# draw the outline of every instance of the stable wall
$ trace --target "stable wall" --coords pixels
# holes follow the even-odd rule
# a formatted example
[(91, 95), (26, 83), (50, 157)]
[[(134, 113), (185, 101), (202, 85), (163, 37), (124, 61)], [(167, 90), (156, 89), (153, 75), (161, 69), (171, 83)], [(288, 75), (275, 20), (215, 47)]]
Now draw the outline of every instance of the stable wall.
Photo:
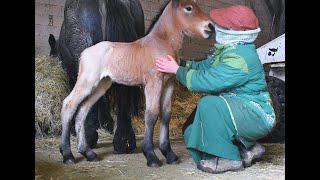
[[(50, 47), (48, 43), (49, 33), (53, 34), (57, 38), (59, 38), (60, 29), (63, 21), (63, 15), (65, 0), (35, 0), (35, 55), (48, 55), (50, 51)], [(271, 34), (270, 34), (272, 19), (265, 3), (265, 1), (259, 0), (197, 0), (197, 2), (205, 13), (209, 14), (210, 9), (227, 7), (231, 5), (242, 4), (251, 7), (255, 12), (260, 22), (260, 27), (262, 30), (259, 35), (256, 44), (257, 48), (271, 40)], [(193, 39), (186, 37), (180, 54), (182, 59), (199, 59), (204, 58), (210, 53), (210, 49), (214, 42), (214, 38), (207, 40), (203, 40)], [(146, 30), (148, 29), (153, 19), (159, 12), (161, 8), (168, 0), (140, 0), (144, 13)]]

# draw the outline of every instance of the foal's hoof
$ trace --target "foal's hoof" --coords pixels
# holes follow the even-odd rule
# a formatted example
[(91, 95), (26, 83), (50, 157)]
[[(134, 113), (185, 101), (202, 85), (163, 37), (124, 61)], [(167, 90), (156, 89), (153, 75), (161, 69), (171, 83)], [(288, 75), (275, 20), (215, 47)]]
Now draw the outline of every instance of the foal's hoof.
[(160, 163), (159, 159), (154, 159), (156, 160), (150, 161), (147, 162), (147, 166), (152, 167), (160, 167)]
[(97, 154), (95, 153), (90, 149), (85, 149), (80, 147), (79, 149), (79, 153), (83, 155), (87, 160), (88, 161), (95, 161), (99, 160), (97, 158)]
[(90, 151), (85, 154), (81, 154), (88, 159), (87, 160), (87, 161), (94, 162), (94, 161), (98, 161), (98, 157), (97, 154), (92, 151)]
[(63, 150), (62, 146), (60, 144), (59, 150), (63, 158), (63, 163), (68, 164), (73, 164), (75, 163), (75, 159), (71, 151), (69, 150)]
[(169, 156), (167, 156), (167, 164), (179, 164), (179, 160), (177, 156), (173, 153)]
[(178, 158), (176, 154), (175, 154), (170, 147), (169, 150), (167, 150), (163, 148), (160, 147), (160, 150), (162, 154), (166, 157), (167, 163), (168, 164), (176, 164), (180, 163), (178, 162)]
[(179, 162), (178, 157), (176, 160), (170, 161), (167, 160), (167, 164), (174, 165), (179, 164)]
[(63, 156), (63, 163), (68, 164), (75, 164), (75, 159), (73, 155), (72, 154), (68, 156)]
[(89, 152), (88, 152), (86, 156), (88, 162), (89, 161), (91, 162), (98, 161), (98, 159), (97, 154), (92, 151), (91, 151)]

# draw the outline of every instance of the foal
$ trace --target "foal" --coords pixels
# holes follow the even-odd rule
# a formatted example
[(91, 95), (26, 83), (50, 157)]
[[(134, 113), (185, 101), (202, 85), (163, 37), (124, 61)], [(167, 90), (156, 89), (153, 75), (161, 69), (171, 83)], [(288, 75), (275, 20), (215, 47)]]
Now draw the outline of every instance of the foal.
[(97, 160), (97, 156), (89, 147), (85, 139), (84, 122), (89, 111), (93, 104), (109, 89), (113, 82), (131, 86), (138, 85), (143, 85), (144, 89), (146, 102), (145, 125), (145, 134), (142, 149), (143, 153), (147, 160), (147, 166), (156, 167), (160, 166), (160, 162), (154, 151), (153, 138), (154, 128), (158, 115), (160, 118), (160, 130), (159, 147), (161, 152), (166, 158), (168, 164), (177, 163), (178, 158), (171, 148), (169, 137), (169, 125), (171, 113), (171, 100), (174, 87), (174, 75), (158, 72), (154, 61), (157, 57), (170, 55), (179, 62), (178, 53), (181, 48), (184, 34), (197, 37), (209, 38), (214, 29), (212, 23), (206, 15), (201, 10), (194, 0), (172, 0), (168, 4), (157, 22), (148, 35), (131, 43), (112, 42), (108, 41), (101, 42), (86, 49), (81, 54), (77, 81), (72, 91), (64, 100), (61, 113), (62, 125), (62, 140), (60, 148), (64, 163), (76, 162), (70, 148), (70, 123), (75, 114), (75, 118), (77, 137), (77, 150), (89, 161)]

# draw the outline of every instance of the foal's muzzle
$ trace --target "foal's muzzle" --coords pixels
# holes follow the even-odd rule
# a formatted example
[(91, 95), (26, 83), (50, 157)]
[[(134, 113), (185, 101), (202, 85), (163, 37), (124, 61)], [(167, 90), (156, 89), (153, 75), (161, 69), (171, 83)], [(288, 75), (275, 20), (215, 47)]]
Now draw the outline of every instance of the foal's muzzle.
[(215, 31), (214, 26), (212, 23), (209, 23), (208, 26), (210, 30), (205, 30), (205, 32), (209, 35), (208, 39), (209, 38), (213, 35)]

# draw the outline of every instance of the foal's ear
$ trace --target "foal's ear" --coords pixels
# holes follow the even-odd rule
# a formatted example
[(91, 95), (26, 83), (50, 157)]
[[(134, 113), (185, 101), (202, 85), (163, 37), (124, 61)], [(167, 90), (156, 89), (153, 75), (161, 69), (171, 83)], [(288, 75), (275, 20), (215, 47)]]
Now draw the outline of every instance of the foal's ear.
[(179, 1), (181, 0), (172, 0), (172, 4), (173, 8), (177, 8), (179, 4)]

